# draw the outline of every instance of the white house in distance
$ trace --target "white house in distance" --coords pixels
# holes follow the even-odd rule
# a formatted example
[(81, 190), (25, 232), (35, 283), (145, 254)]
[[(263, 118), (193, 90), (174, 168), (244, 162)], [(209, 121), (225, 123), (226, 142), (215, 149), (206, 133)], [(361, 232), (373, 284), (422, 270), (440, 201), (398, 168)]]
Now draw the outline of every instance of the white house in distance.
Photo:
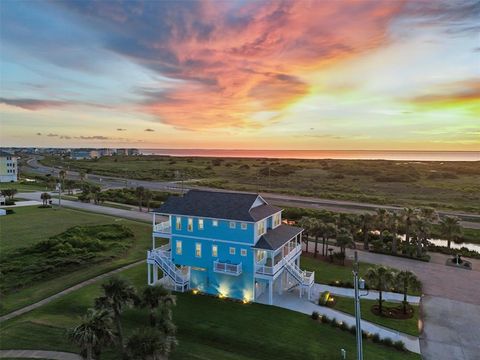
[(17, 157), (7, 152), (0, 150), (0, 182), (16, 182), (18, 179), (18, 174)]

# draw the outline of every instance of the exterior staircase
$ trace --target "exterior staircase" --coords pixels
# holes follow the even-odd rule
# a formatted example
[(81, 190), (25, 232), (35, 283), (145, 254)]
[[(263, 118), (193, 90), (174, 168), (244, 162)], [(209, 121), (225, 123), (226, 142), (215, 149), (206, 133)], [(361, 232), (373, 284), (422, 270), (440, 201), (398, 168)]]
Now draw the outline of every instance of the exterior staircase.
[(306, 271), (301, 269), (293, 262), (287, 262), (285, 268), (292, 277), (297, 281), (299, 286), (301, 290), (306, 289), (308, 292), (308, 296), (310, 300), (311, 289), (314, 283), (314, 272)]
[(163, 273), (165, 275), (163, 276), (168, 278), (172, 286), (173, 290), (177, 291), (182, 292), (189, 290), (189, 286), (190, 272), (189, 268), (179, 268), (172, 262), (169, 249), (159, 248), (147, 252), (147, 263), (156, 265)]

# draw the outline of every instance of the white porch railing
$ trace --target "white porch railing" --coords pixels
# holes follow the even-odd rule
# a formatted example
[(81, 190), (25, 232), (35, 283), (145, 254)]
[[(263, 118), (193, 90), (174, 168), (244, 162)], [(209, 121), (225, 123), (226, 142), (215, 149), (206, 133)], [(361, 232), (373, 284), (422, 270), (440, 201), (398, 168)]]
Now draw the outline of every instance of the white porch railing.
[(276, 264), (273, 266), (269, 266), (256, 264), (255, 267), (256, 273), (264, 275), (273, 275), (281, 269), (285, 264), (289, 262), (300, 253), (301, 253), (302, 249), (301, 243), (294, 248), (284, 257)]
[(233, 264), (224, 262), (221, 262), (215, 259), (214, 264), (214, 272), (232, 275), (239, 276), (242, 272), (242, 263), (237, 264)]
[(171, 229), (170, 222), (168, 221), (164, 222), (162, 222), (154, 225), (153, 228), (154, 232), (156, 232), (166, 234), (171, 234)]

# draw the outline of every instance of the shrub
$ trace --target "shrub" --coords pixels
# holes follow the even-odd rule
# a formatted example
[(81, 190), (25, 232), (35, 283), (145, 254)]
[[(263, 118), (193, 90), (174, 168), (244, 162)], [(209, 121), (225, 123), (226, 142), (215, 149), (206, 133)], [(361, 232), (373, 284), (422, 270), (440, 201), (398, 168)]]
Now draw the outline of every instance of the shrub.
[(349, 325), (346, 322), (342, 321), (339, 323), (339, 327), (342, 331), (346, 331), (350, 329)]
[(331, 319), (328, 317), (324, 315), (324, 316), (321, 317), (321, 322), (327, 324), (331, 322)]
[(6, 209), (6, 215), (14, 214), (16, 212), (12, 209)]
[(402, 351), (406, 351), (406, 350), (404, 342), (399, 340), (400, 341), (395, 341), (393, 344), (394, 347), (398, 350)]
[(332, 318), (334, 319), (331, 319), (330, 324), (332, 327), (337, 327), (338, 325), (336, 318)]
[(371, 336), (373, 337), (371, 337), (373, 342), (375, 343), (379, 343), (381, 341), (380, 337), (378, 333), (376, 333)]
[(392, 339), (388, 338), (385, 338), (381, 340), (381, 343), (384, 345), (389, 346), (393, 346), (393, 342)]
[(15, 201), (11, 199), (7, 199), (6, 198), (5, 203), (6, 206), (15, 205)]
[(311, 318), (314, 320), (318, 320), (320, 317), (319, 313), (317, 311), (313, 311), (311, 315)]
[(356, 327), (357, 326), (353, 325), (349, 328), (350, 333), (355, 334), (356, 334)]

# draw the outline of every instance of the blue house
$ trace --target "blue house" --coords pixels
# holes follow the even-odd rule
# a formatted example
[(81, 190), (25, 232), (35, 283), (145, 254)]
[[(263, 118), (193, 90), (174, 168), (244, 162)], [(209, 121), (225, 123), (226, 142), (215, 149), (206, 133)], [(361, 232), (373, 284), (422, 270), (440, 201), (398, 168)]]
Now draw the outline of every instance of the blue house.
[[(314, 280), (314, 273), (300, 270), (300, 256), (302, 251), (301, 236), (303, 229), (287, 225), (282, 223), (282, 209), (269, 204), (258, 194), (249, 193), (191, 190), (182, 196), (170, 197), (160, 208), (153, 210), (153, 247), (147, 254), (148, 272), (148, 284), (152, 285), (160, 281), (178, 292), (190, 290), (247, 301), (259, 301), (272, 304), (274, 294), (298, 288), (301, 297), (305, 292), (309, 298)], [(159, 238), (167, 239), (168, 243), (160, 247), (155, 246)], [(159, 280), (159, 268), (162, 272), (163, 278)]]

